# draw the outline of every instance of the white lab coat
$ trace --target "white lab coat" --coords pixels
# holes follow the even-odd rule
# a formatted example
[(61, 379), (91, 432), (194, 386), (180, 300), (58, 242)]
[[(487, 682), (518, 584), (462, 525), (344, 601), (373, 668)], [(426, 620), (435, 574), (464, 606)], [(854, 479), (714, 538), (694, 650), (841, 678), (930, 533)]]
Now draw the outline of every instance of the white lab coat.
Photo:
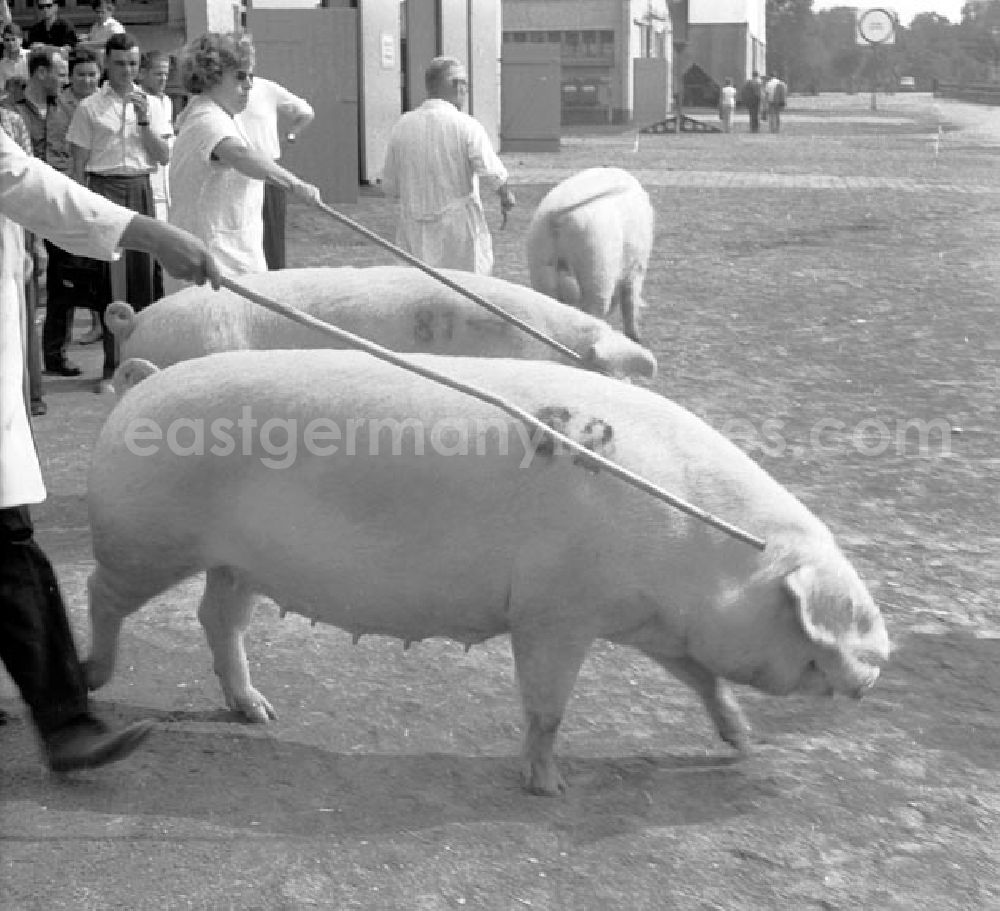
[(480, 180), (494, 190), (507, 181), (508, 172), (495, 153), (485, 130), (476, 120), (443, 99), (430, 98), (415, 110), (407, 113), (395, 124), (391, 133), (382, 177), (384, 194), (400, 199), (400, 213), (396, 237), (396, 244), (432, 266), (489, 274), (493, 264), (492, 242), (479, 192)]
[(93, 193), (38, 160), (26, 155), (15, 142), (0, 130), (0, 508), (41, 502), (45, 497), (45, 489), (25, 407), (23, 391), (24, 367), (24, 248), (22, 227), (49, 239), (65, 250), (88, 257), (108, 260), (115, 258), (119, 240), (134, 214)]

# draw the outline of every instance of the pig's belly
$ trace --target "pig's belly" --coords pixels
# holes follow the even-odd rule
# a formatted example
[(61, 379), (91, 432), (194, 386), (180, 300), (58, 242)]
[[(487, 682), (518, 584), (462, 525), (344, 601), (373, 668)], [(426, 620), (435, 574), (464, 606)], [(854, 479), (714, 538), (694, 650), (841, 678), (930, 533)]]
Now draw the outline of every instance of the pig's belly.
[(284, 527), (272, 514), (269, 539), (260, 537), (260, 522), (241, 526), (227, 534), (212, 534), (217, 543), (206, 563), (236, 567), (256, 590), (273, 599), (282, 608), (357, 634), (386, 634), (414, 640), (430, 637), (445, 637), (475, 643), (507, 631), (511, 573), (516, 551), (513, 541), (498, 539), (493, 530), (462, 528), (393, 528), (390, 523), (352, 524), (335, 514), (312, 523), (301, 516)]

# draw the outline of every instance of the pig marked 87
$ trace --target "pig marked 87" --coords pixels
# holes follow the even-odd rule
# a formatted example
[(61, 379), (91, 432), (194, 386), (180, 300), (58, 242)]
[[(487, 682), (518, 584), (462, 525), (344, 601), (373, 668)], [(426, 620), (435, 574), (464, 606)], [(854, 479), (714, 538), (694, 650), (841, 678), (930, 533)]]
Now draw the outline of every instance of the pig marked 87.
[[(266, 297), (288, 303), (312, 315), (396, 351), (472, 356), (564, 360), (563, 355), (423, 272), (407, 266), (291, 269), (239, 276), (240, 283)], [(214, 291), (205, 287), (190, 287), (162, 299), (136, 315), (127, 302), (110, 304), (105, 318), (120, 342), (122, 359), (141, 358), (161, 367), (192, 358), (227, 350), (287, 348), (340, 348), (340, 343), (328, 335), (292, 321), (227, 290)], [(601, 321), (528, 288), (496, 278), (451, 270), (441, 270), (446, 276), (577, 352), (584, 366), (621, 377), (654, 376), (657, 362), (651, 352)]]
[[(526, 721), (523, 754), (525, 783), (536, 794), (556, 794), (565, 787), (553, 757), (553, 742), (582, 661), (595, 638), (634, 647), (698, 692), (721, 738), (739, 748), (748, 742), (748, 728), (727, 680), (770, 692), (861, 695), (874, 685), (890, 646), (881, 614), (825, 525), (745, 454), (691, 413), (653, 392), (602, 376), (547, 362), (411, 356), (418, 363), (504, 396), (646, 479), (766, 539), (763, 553), (691, 518), (544, 440), (492, 406), (354, 351), (235, 351), (184, 362), (149, 376), (125, 394), (110, 414), (94, 449), (88, 501), (96, 566), (88, 582), (92, 633), (87, 682), (97, 688), (113, 676), (122, 621), (151, 598), (197, 572), (208, 571), (199, 613), (226, 703), (252, 721), (265, 722), (275, 710), (251, 682), (243, 640), (255, 594), (265, 594), (282, 607), (358, 635), (384, 634), (410, 641), (439, 635), (468, 644), (509, 633)], [(248, 406), (257, 420), (291, 420), (300, 435), (315, 420), (356, 435), (321, 453), (301, 446), (296, 458), (276, 468), (257, 436), (224, 453), (165, 445), (172, 422), (238, 422)], [(138, 426), (161, 429), (159, 447), (146, 434), (141, 454), (128, 441)], [(386, 427), (407, 428), (395, 445), (378, 433)], [(453, 435), (447, 448), (432, 444), (441, 427)]]

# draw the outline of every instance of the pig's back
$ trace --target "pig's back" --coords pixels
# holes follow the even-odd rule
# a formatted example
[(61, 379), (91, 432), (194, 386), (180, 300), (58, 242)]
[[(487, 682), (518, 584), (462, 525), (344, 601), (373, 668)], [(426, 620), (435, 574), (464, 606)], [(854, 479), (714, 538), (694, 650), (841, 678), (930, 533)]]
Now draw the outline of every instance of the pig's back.
[[(620, 480), (571, 465), (570, 456), (552, 456), (542, 447), (525, 468), (524, 440), (513, 420), (495, 407), (355, 351), (247, 351), (220, 354), (176, 365), (150, 377), (129, 392), (110, 414), (95, 447), (90, 483), (92, 499), (112, 500), (125, 484), (144, 497), (152, 483), (169, 500), (172, 486), (216, 500), (237, 484), (296, 485), (301, 477), (316, 485), (320, 477), (348, 486), (382, 477), (372, 496), (405, 510), (407, 501), (428, 508), (415, 493), (427, 484), (443, 498), (462, 497), (480, 505), (492, 499), (501, 504), (518, 490), (546, 488), (550, 481), (575, 496), (585, 489), (617, 498), (626, 487)], [(671, 492), (735, 522), (748, 521), (758, 526), (817, 522), (796, 499), (733, 444), (681, 406), (643, 388), (554, 363), (412, 355), (411, 361), (487, 390), (574, 434), (589, 426), (583, 437), (597, 444), (598, 451)], [(185, 421), (230, 421), (235, 430), (248, 416), (257, 421), (253, 451), (230, 456), (177, 454), (161, 444), (155, 455), (135, 456), (126, 442), (139, 421), (185, 440)], [(301, 438), (296, 464), (284, 468), (266, 467), (258, 429), (267, 421), (294, 419), (299, 438), (311, 421), (334, 422), (341, 434), (339, 453), (344, 454), (350, 422), (356, 423), (354, 458), (309, 455)], [(428, 456), (399, 457), (383, 447), (369, 458), (373, 428), (409, 427), (417, 419)], [(475, 455), (475, 429), (493, 427), (486, 457)], [(471, 455), (453, 453), (461, 428), (467, 429)], [(499, 426), (506, 433), (507, 453), (498, 452)], [(654, 501), (648, 495), (630, 490), (629, 496), (643, 498), (641, 511)], [(413, 436), (403, 436), (411, 455)]]

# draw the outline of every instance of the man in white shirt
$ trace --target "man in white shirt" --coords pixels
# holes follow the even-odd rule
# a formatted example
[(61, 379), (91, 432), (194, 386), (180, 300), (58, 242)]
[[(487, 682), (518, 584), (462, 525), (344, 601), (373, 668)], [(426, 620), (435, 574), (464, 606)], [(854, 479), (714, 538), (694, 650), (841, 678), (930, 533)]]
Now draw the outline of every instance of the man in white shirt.
[(483, 126), (463, 112), (468, 90), (468, 77), (464, 65), (455, 57), (439, 57), (432, 60), (425, 74), (428, 98), (418, 109), (404, 114), (391, 131), (382, 179), (384, 195), (400, 199), (400, 213), (395, 243), (432, 266), (490, 274), (493, 263), (492, 243), (479, 192), (480, 179), (498, 192), (504, 213), (515, 205), (515, 197), (507, 186), (508, 172), (495, 153)]
[[(147, 94), (151, 110), (157, 109), (156, 118), (169, 127), (169, 133), (165, 135), (168, 145), (172, 149), (174, 139), (172, 102), (165, 92), (170, 70), (170, 60), (163, 51), (153, 50), (142, 55), (140, 67), (140, 82), (143, 89)], [(169, 213), (169, 188), (166, 165), (160, 164), (151, 175), (156, 217), (167, 221)]]
[(125, 28), (119, 21), (114, 18), (115, 4), (110, 0), (91, 0), (91, 6), (94, 12), (95, 20), (89, 32), (79, 40), (79, 44), (94, 52), (98, 56), (99, 62), (103, 63), (104, 52), (107, 41), (112, 35), (125, 33)]
[(141, 722), (116, 731), (92, 714), (85, 680), (53, 567), (34, 539), (29, 505), (44, 501), (46, 493), (26, 411), (23, 392), (25, 330), (23, 273), (24, 227), (76, 254), (110, 259), (123, 247), (145, 250), (159, 257), (168, 271), (188, 280), (218, 284), (219, 268), (203, 243), (185, 232), (111, 204), (21, 150), (14, 141), (0, 131), (0, 428), (0, 658), (27, 703), (50, 769), (61, 772), (94, 767), (125, 758), (150, 734), (150, 722)]
[(780, 132), (781, 118), (781, 112), (785, 106), (787, 90), (786, 84), (776, 75), (771, 74), (764, 85), (764, 94), (770, 132), (775, 133)]
[(722, 122), (724, 132), (731, 132), (733, 118), (736, 102), (737, 92), (733, 84), (732, 79), (727, 78), (720, 92), (720, 118)]
[[(277, 162), (281, 154), (281, 135), (290, 143), (295, 143), (298, 135), (315, 119), (311, 104), (274, 82), (255, 74), (246, 108), (236, 116), (252, 149)], [(269, 270), (284, 269), (286, 262), (285, 226), (287, 203), (287, 192), (271, 182), (265, 182), (262, 214), (264, 231), (263, 242), (265, 258)]]
[[(172, 133), (169, 123), (164, 123), (160, 109), (151, 107), (149, 96), (136, 84), (141, 57), (137, 42), (130, 34), (112, 35), (105, 47), (107, 83), (79, 104), (67, 132), (67, 141), (72, 145), (74, 177), (102, 196), (141, 214), (155, 216), (155, 205), (150, 177), (157, 166), (168, 162), (170, 153), (168, 138)], [(153, 264), (147, 254), (130, 252), (125, 257), (124, 269), (118, 265), (109, 271), (101, 309), (113, 300), (126, 300), (138, 312), (156, 298)], [(113, 334), (104, 325), (104, 363), (103, 380), (109, 380), (118, 364)]]

